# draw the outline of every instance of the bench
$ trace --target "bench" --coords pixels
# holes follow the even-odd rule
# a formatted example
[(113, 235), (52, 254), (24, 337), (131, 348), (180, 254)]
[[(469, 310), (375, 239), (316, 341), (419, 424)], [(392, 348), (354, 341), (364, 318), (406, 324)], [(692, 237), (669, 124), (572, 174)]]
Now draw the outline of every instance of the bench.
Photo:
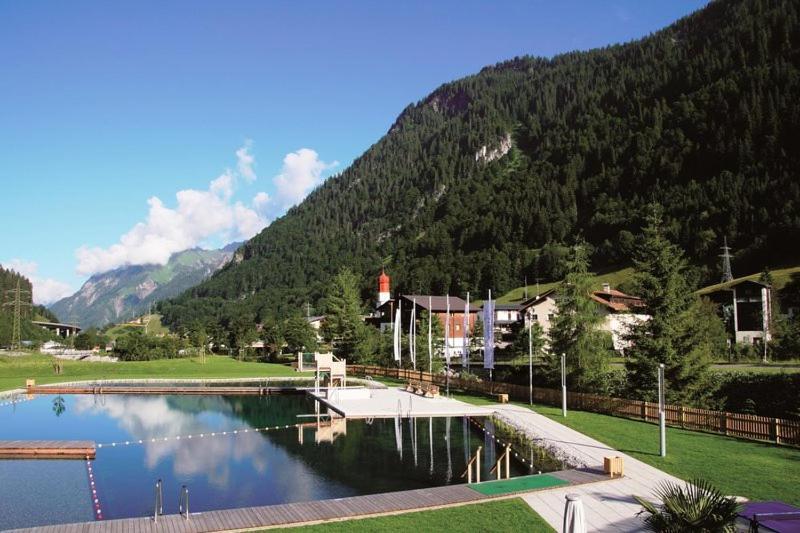
[(508, 403), (509, 399), (509, 395), (506, 393), (494, 393), (492, 396), (496, 397), (498, 402), (501, 403)]
[(429, 398), (434, 398), (439, 396), (439, 385), (428, 384), (417, 381), (409, 381), (406, 386), (405, 389), (407, 392), (419, 394)]

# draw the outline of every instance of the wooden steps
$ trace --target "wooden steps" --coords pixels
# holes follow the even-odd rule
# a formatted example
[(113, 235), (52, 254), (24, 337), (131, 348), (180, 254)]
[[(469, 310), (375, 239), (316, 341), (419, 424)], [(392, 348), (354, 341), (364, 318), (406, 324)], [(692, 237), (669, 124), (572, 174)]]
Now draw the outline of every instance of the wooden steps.
[(69, 441), (25, 440), (11, 440), (7, 441), (0, 441), (0, 458), (11, 459), (95, 459), (96, 445), (91, 441)]

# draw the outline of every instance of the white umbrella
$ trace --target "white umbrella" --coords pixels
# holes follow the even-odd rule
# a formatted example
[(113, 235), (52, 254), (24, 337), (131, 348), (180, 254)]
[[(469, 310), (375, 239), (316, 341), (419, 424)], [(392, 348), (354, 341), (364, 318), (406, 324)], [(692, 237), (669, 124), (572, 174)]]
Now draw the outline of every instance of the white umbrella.
[(563, 533), (586, 533), (586, 525), (583, 507), (579, 494), (567, 494), (564, 513), (563, 528)]

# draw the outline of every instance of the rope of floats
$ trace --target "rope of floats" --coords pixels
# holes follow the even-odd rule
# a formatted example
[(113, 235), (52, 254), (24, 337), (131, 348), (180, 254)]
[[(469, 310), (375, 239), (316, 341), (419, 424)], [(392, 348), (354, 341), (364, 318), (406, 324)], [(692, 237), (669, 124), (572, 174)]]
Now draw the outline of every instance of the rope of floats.
[(105, 443), (99, 443), (96, 445), (97, 449), (121, 446), (139, 445), (162, 442), (186, 440), (243, 434), (264, 432), (285, 429), (301, 427), (303, 423), (270, 426), (259, 428), (247, 428), (231, 430), (218, 431), (163, 437), (157, 437)]
[(86, 465), (91, 493), (91, 496), (95, 520), (103, 520), (103, 516), (99, 498), (91, 461), (87, 455), (86, 461)]
[(32, 400), (34, 398), (29, 398), (26, 397), (22, 398), (13, 398), (10, 400), (0, 402), (0, 407), (12, 405), (14, 405)]
[(524, 464), (528, 465), (530, 469), (534, 468), (533, 462), (528, 460), (514, 450), (510, 443), (505, 442), (499, 439), (496, 435), (491, 433), (487, 429), (477, 422), (471, 417), (468, 417), (468, 420), (474, 425), (480, 429), (490, 437), (494, 439), (496, 442), (502, 446), (506, 446), (510, 448), (513, 455)]

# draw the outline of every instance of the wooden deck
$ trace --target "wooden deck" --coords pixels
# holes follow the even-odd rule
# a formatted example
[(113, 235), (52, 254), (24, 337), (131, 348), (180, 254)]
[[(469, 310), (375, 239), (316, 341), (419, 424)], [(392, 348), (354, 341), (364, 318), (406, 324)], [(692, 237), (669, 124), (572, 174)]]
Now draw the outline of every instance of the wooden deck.
[[(179, 515), (159, 516), (157, 524), (149, 517), (90, 522), (79, 524), (64, 524), (27, 529), (11, 530), (17, 533), (27, 532), (55, 533), (65, 531), (87, 533), (150, 533), (154, 531), (168, 531), (172, 533), (187, 533), (270, 528), (360, 518), (473, 503), (516, 496), (520, 494), (506, 494), (498, 496), (485, 496), (464, 484), (325, 500), (246, 508), (192, 513), (189, 520)], [(573, 485), (589, 483), (602, 480), (609, 480), (607, 476), (591, 471), (566, 471), (549, 474), (563, 479)]]
[(267, 387), (245, 386), (232, 387), (218, 386), (174, 386), (144, 385), (140, 386), (120, 385), (73, 385), (67, 386), (53, 385), (28, 387), (26, 393), (43, 395), (50, 394), (135, 394), (158, 395), (170, 394), (181, 395), (261, 395), (301, 393), (305, 393), (306, 387)]
[(30, 441), (22, 440), (12, 440), (8, 441), (0, 441), (0, 458), (9, 459), (94, 459), (96, 451), (96, 444), (91, 441), (57, 441), (35, 440)]

